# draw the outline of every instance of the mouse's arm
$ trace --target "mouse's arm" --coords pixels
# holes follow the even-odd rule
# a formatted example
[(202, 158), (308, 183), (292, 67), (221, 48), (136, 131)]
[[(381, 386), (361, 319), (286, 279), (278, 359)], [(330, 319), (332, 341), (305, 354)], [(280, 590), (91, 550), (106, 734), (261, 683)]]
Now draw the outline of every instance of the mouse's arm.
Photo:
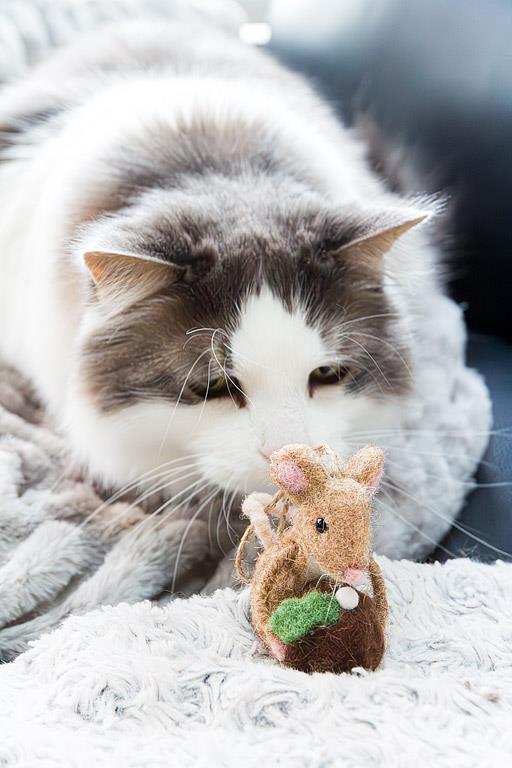
[(285, 599), (297, 596), (303, 586), (303, 580), (308, 560), (295, 542), (290, 542), (277, 547), (262, 557), (260, 564), (263, 563), (261, 570), (257, 569), (253, 583), (252, 604), (252, 614), (253, 622), (260, 636), (264, 636), (268, 634), (267, 624), (274, 609)]
[(265, 493), (254, 492), (244, 499), (242, 506), (242, 512), (249, 520), (257, 536), (266, 549), (277, 540), (277, 534), (273, 529), (266, 511), (266, 507), (272, 502), (273, 497)]
[(388, 615), (388, 604), (385, 583), (380, 567), (374, 559), (372, 558), (370, 562), (369, 569), (376, 609), (378, 614), (379, 620), (384, 630), (385, 629)]

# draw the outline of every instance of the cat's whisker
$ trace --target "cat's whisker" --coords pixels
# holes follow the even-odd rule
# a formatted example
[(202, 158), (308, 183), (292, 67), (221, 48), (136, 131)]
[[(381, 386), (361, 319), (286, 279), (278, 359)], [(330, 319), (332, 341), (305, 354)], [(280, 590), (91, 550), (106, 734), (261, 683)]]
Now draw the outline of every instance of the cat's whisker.
[[(359, 445), (367, 441), (377, 443), (381, 440), (391, 440), (396, 437), (403, 439), (404, 435), (409, 436), (418, 435), (436, 437), (463, 437), (466, 441), (469, 435), (462, 430), (428, 429), (413, 429), (406, 427), (399, 428), (377, 429), (365, 431), (351, 431), (352, 445)], [(442, 451), (437, 453), (417, 450), (406, 446), (398, 446), (386, 442), (383, 446), (386, 452), (393, 451), (415, 452), (419, 455), (443, 456), (458, 458), (457, 454), (452, 454)], [(497, 430), (475, 431), (470, 434), (474, 438), (478, 437), (510, 439), (512, 435), (510, 428), (504, 428)], [(491, 467), (496, 467), (494, 463), (481, 460), (479, 456), (468, 454), (461, 458), (468, 458)]]
[[(159, 515), (159, 520), (152, 530), (154, 531), (158, 530), (163, 525), (180, 510), (188, 507), (192, 500), (196, 498), (200, 498), (202, 493), (211, 485), (203, 476), (196, 481), (185, 488), (182, 492), (167, 500), (161, 505), (145, 520), (138, 524), (140, 526), (145, 525), (148, 520)], [(183, 496), (177, 505), (176, 502), (181, 496)], [(163, 514), (164, 510), (169, 510)]]
[[(350, 336), (346, 336), (347, 339), (362, 349), (365, 354), (369, 357), (375, 366), (382, 376), (387, 385), (391, 388), (391, 385), (389, 381), (381, 367), (374, 357), (363, 344), (354, 339)], [(383, 392), (382, 387), (381, 390)]]
[(238, 495), (238, 492), (236, 488), (234, 488), (230, 498), (229, 503), (228, 509), (226, 515), (226, 521), (228, 528), (228, 534), (230, 543), (231, 543), (233, 547), (237, 543), (236, 536), (234, 540), (231, 533), (234, 529), (230, 522), (230, 517), (233, 506)]
[(233, 397), (228, 383), (228, 379), (231, 381), (224, 367), (218, 358), (217, 354), (214, 347), (214, 341), (215, 331), (211, 337), (211, 352), (214, 358), (224, 377), (229, 395), (232, 402), (237, 408), (237, 404)]
[(225, 552), (221, 542), (220, 535), (221, 527), (224, 519), (225, 513), (225, 507), (226, 499), (228, 492), (227, 483), (223, 490), (222, 495), (220, 499), (220, 504), (219, 508), (217, 512), (216, 525), (216, 541), (218, 549), (219, 549), (224, 557)]
[(225, 518), (225, 510), (226, 496), (228, 492), (228, 487), (232, 480), (234, 475), (231, 475), (227, 482), (223, 492), (221, 503), (221, 507), (219, 513), (217, 517), (216, 528), (216, 541), (218, 549), (220, 550), (223, 556), (227, 555), (226, 554), (220, 540), (220, 528), (222, 521), (224, 515)]
[[(242, 360), (249, 363), (254, 366), (260, 368), (264, 370), (273, 370), (273, 368), (265, 365), (262, 363), (254, 360), (236, 350), (236, 356)], [(224, 345), (227, 350), (233, 354), (235, 353), (231, 345), (227, 342), (225, 342)]]
[(389, 490), (400, 493), (421, 507), (429, 511), (448, 524), (470, 537), (483, 546), (498, 554), (508, 558), (512, 558), (512, 553), (497, 547), (491, 544), (480, 537), (469, 532), (455, 520), (446, 517), (424, 501), (405, 491), (401, 486), (396, 483), (390, 483), (384, 480), (380, 483)]
[[(202, 454), (190, 454), (180, 458), (163, 463), (150, 470), (140, 474), (134, 479), (120, 488), (109, 497), (102, 502), (101, 509), (116, 501), (127, 493), (167, 473), (177, 472), (194, 466), (196, 460), (202, 456)], [(190, 459), (194, 460), (186, 464), (182, 463)]]
[(235, 546), (236, 542), (236, 538), (233, 538), (232, 532), (235, 531), (231, 525), (230, 518), (231, 511), (237, 494), (237, 490), (236, 488), (231, 491), (227, 508), (223, 506), (223, 512), (225, 517), (226, 525), (227, 532), (229, 540), (232, 546)]
[(211, 505), (208, 511), (207, 524), (208, 535), (209, 549), (210, 552), (213, 552), (213, 546), (212, 523), (212, 516), (214, 507)]
[[(251, 399), (247, 395), (229, 375), (217, 356), (214, 345), (214, 339), (216, 331), (212, 334), (211, 343), (211, 351), (214, 358), (217, 364), (221, 370), (226, 380), (226, 384), (229, 380), (229, 382), (234, 388), (240, 392), (247, 402), (253, 406)], [(239, 407), (231, 394), (228, 384), (228, 390), (231, 398), (236, 407)], [(222, 331), (222, 328), (217, 330)]]
[(140, 535), (141, 531), (148, 526), (152, 520), (170, 506), (175, 505), (170, 511), (163, 515), (157, 524), (153, 527), (153, 534), (165, 522), (179, 510), (187, 504), (209, 484), (201, 477), (200, 477), (174, 496), (164, 502), (155, 510), (141, 521), (137, 523), (127, 535), (127, 537)]
[(179, 547), (176, 555), (176, 559), (171, 587), (171, 593), (174, 594), (175, 590), (177, 577), (180, 559), (187, 536), (196, 519), (207, 504), (212, 502), (216, 494), (218, 493), (218, 489), (215, 488), (205, 500), (203, 501), (194, 514), (187, 525), (182, 535)]
[[(483, 460), (479, 460), (479, 457), (468, 453), (464, 454), (446, 452), (424, 451), (410, 448), (406, 446), (402, 446), (386, 445), (384, 449), (386, 456), (386, 464), (392, 464), (392, 460), (389, 458), (389, 454), (396, 451), (404, 453), (408, 455), (415, 455), (436, 458), (461, 459), (464, 460), (470, 459), (474, 462), (478, 462), (482, 465), (491, 468), (497, 467), (494, 463)], [(363, 444), (368, 439), (372, 442), (370, 438), (364, 438), (360, 441), (344, 439), (344, 444), (355, 449), (363, 448)], [(394, 462), (395, 466), (400, 466), (399, 462)]]
[[(374, 319), (388, 318), (399, 319), (401, 314), (397, 313), (377, 313), (379, 314), (367, 315), (363, 316), (354, 318), (346, 321), (341, 321), (338, 327), (341, 330), (353, 324), (364, 322)], [(336, 305), (342, 309), (343, 309), (340, 304)]]
[[(412, 429), (405, 427), (351, 432), (352, 437), (369, 437), (377, 435), (391, 435), (391, 436), (404, 434), (420, 434), (442, 436), (451, 436), (456, 437), (461, 436), (467, 438), (467, 432), (463, 430), (425, 429)], [(512, 428), (503, 428), (498, 430), (472, 431), (471, 435), (475, 437), (488, 437), (492, 436), (508, 438), (512, 437)]]
[[(188, 337), (183, 345), (182, 349), (186, 349), (186, 348), (190, 342), (198, 338), (198, 337), (207, 335), (210, 339), (212, 333), (214, 333), (217, 329), (213, 328), (208, 328), (204, 328), (190, 329), (185, 332)], [(224, 333), (227, 336), (226, 332), (222, 329), (218, 329), (220, 333)]]
[(196, 476), (199, 473), (197, 467), (194, 463), (194, 470), (183, 475), (171, 478), (167, 477), (164, 483), (153, 487), (139, 496), (117, 515), (118, 516), (107, 525), (105, 531), (107, 533), (113, 529), (117, 520), (142, 503), (152, 496), (170, 487), (178, 482), (182, 482), (190, 477)]
[[(166, 471), (162, 468), (172, 465), (188, 460), (188, 459), (202, 456), (202, 454), (189, 454), (182, 457), (165, 463), (138, 476), (133, 480), (123, 486), (105, 500), (74, 529), (76, 532), (82, 528), (109, 506), (119, 500), (122, 496), (138, 487), (142, 482), (149, 481), (161, 476)], [(176, 470), (181, 470), (183, 467), (176, 467)]]
[(343, 366), (351, 365), (353, 366), (362, 372), (371, 375), (372, 372), (362, 362), (356, 358), (342, 353), (336, 350), (328, 350), (321, 356), (321, 361), (330, 364), (334, 363)]
[(212, 360), (210, 359), (208, 363), (208, 372), (207, 385), (204, 396), (199, 417), (197, 423), (199, 425), (203, 416), (204, 410), (208, 399), (208, 395), (210, 387), (211, 379), (211, 370)]
[(180, 390), (178, 397), (170, 415), (160, 446), (159, 455), (161, 454), (164, 445), (167, 439), (172, 423), (174, 419), (180, 402), (190, 377), (199, 361), (203, 358), (205, 354), (208, 354), (208, 349), (204, 349), (197, 357), (190, 367)]
[[(470, 488), (504, 488), (512, 486), (512, 481), (501, 481), (485, 483), (487, 482), (480, 483), (475, 480), (463, 480), (453, 479), (452, 481), (459, 485), (466, 486)], [(433, 472), (422, 467), (422, 472), (428, 477), (442, 480), (445, 476), (438, 473)], [(401, 465), (400, 463), (387, 457), (385, 463), (400, 470)]]
[[(154, 486), (136, 499), (126, 508), (120, 511), (119, 518), (151, 495), (172, 486), (177, 482), (182, 482), (187, 479), (196, 475), (198, 471), (197, 464), (194, 462), (188, 465), (175, 467), (172, 471), (177, 472), (181, 472), (190, 467), (195, 467), (194, 471), (187, 474), (176, 477), (170, 477), (169, 472), (165, 469), (158, 473), (158, 477), (167, 474), (166, 482), (158, 487)], [(165, 502), (152, 513), (146, 517), (133, 528), (128, 535), (131, 535), (134, 531), (138, 530), (147, 523), (147, 521), (178, 500), (182, 496), (192, 489), (194, 489), (188, 498), (178, 504), (174, 509), (180, 508), (195, 495), (199, 492), (196, 486), (203, 481), (200, 477), (196, 482), (190, 484)], [(122, 495), (126, 490), (126, 486), (117, 492), (108, 500), (90, 515), (88, 519), (84, 520), (80, 527), (90, 520), (116, 498)], [(192, 457), (196, 457), (200, 458), (203, 454), (199, 453), (196, 454), (190, 454), (173, 462), (167, 462), (166, 464), (174, 463)], [(134, 483), (141, 484), (142, 474)]]
[[(95, 518), (111, 505), (120, 499), (123, 495), (139, 485), (143, 477), (149, 473), (142, 473), (136, 480), (126, 484), (120, 489), (113, 494), (88, 515), (77, 525), (72, 528), (68, 534), (70, 540), (79, 534), (81, 530)], [(139, 499), (117, 512), (117, 517), (109, 522), (106, 527), (104, 533), (110, 532), (111, 526), (115, 526), (115, 521), (121, 518), (137, 505)], [(168, 484), (169, 486), (178, 481), (182, 482), (186, 477), (174, 477)], [(193, 454), (183, 457), (167, 464), (177, 463), (190, 458)], [(187, 467), (177, 466), (172, 471), (179, 472), (183, 471)], [(164, 475), (168, 470), (158, 471), (158, 478)], [(163, 489), (154, 488), (150, 490), (149, 495)], [(154, 476), (153, 479), (158, 479)]]
[[(179, 509), (186, 505), (193, 498), (201, 494), (204, 489), (211, 485), (211, 482), (206, 480), (204, 477), (200, 477), (196, 482), (190, 484), (172, 497), (167, 500), (141, 522), (137, 524), (136, 528), (145, 525), (148, 520), (159, 514), (165, 509), (172, 505), (184, 494), (193, 489), (189, 496), (184, 499), (177, 505), (167, 513), (161, 516), (159, 523), (152, 530), (156, 530)], [(219, 493), (220, 489), (216, 485), (214, 493)], [(198, 488), (197, 487), (200, 482), (204, 484)]]
[[(365, 374), (371, 377), (372, 381), (380, 390), (384, 394), (381, 383), (375, 375), (374, 372), (359, 359), (351, 356), (336, 349), (332, 348), (325, 351), (321, 358), (326, 364), (331, 364), (335, 363), (341, 366), (348, 366), (353, 379), (357, 381), (357, 377), (352, 374)], [(351, 392), (361, 391), (361, 387), (359, 390), (352, 388)]]
[(435, 547), (439, 548), (451, 558), (455, 558), (458, 556), (431, 537), (413, 522), (402, 516), (394, 507), (384, 503), (381, 498), (376, 497), (375, 502), (376, 505), (381, 507), (403, 522), (404, 524), (413, 529), (421, 536), (428, 541)]
[(355, 331), (350, 331), (351, 335), (354, 335), (372, 339), (387, 346), (399, 359), (412, 377), (412, 372), (410, 367), (407, 362), (395, 346), (388, 341), (380, 337), (375, 336), (371, 334)]
[(194, 328), (186, 330), (186, 335), (192, 335), (200, 333), (206, 332), (210, 335), (215, 332), (218, 332), (227, 336), (228, 335), (225, 330), (221, 328), (205, 327), (197, 327), (199, 328)]

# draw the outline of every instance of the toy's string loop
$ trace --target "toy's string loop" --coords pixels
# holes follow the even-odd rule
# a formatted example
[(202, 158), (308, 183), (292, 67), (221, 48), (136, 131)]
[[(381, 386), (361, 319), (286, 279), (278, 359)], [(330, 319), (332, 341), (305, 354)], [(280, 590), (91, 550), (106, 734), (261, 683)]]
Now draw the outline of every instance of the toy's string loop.
[(247, 584), (251, 583), (251, 578), (246, 575), (244, 564), (244, 559), (248, 541), (254, 533), (254, 527), (251, 523), (246, 529), (239, 544), (235, 560), (235, 566), (238, 577), (241, 582)]
[(281, 536), (284, 530), (287, 516), (288, 516), (289, 508), (290, 503), (288, 498), (284, 497), (278, 525), (278, 535)]
[[(239, 544), (235, 560), (235, 566), (238, 577), (243, 583), (248, 584), (251, 582), (251, 578), (246, 573), (244, 565), (244, 560), (248, 543), (250, 539), (255, 533), (254, 525), (250, 524), (246, 529)], [(284, 530), (290, 502), (285, 496), (284, 491), (278, 491), (273, 498), (265, 508), (265, 514), (269, 515), (275, 508), (280, 501), (284, 501), (279, 516), (279, 520), (277, 532), (280, 537)]]

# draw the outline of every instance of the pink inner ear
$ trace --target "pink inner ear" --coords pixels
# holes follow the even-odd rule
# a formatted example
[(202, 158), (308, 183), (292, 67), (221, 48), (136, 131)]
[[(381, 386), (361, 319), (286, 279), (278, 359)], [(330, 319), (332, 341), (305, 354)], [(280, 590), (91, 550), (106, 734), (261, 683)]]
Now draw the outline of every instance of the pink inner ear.
[(277, 468), (277, 481), (288, 490), (293, 493), (299, 494), (304, 492), (308, 485), (308, 481), (304, 473), (294, 461), (285, 458), (280, 461)]
[(374, 492), (375, 493), (378, 488), (382, 478), (383, 474), (383, 467), (378, 471), (372, 479), (371, 477), (367, 485), (367, 486), (373, 496)]

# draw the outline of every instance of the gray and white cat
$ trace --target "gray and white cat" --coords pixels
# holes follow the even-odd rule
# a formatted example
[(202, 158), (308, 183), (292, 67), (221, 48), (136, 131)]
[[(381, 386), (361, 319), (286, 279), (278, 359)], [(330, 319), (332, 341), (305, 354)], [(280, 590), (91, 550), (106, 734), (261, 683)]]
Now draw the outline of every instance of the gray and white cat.
[(214, 28), (159, 22), (130, 22), (85, 39), (34, 70), (27, 80), (5, 89), (0, 99), (0, 327), (0, 354), (32, 379), (53, 416), (65, 431), (78, 459), (103, 485), (148, 484), (173, 461), (187, 471), (175, 474), (172, 487), (221, 488), (235, 493), (267, 488), (268, 454), (288, 442), (327, 443), (344, 455), (398, 424), (401, 405), (414, 377), (415, 322), (438, 293), (435, 254), (422, 224), (430, 212), (388, 192), (366, 163), (365, 150), (306, 83), (261, 52)]

